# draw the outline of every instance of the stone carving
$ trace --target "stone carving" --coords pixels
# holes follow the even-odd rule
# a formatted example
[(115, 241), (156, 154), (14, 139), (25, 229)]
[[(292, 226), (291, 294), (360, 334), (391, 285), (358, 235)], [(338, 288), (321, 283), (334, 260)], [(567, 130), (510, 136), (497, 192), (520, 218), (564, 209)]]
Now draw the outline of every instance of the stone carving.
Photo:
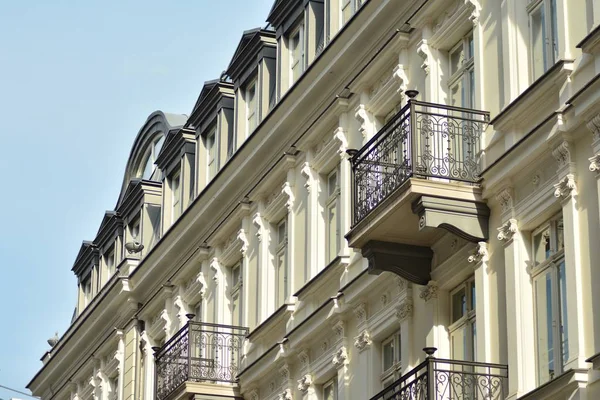
[(333, 140), (339, 142), (338, 153), (340, 155), (345, 155), (348, 147), (348, 143), (344, 129), (341, 127), (339, 127), (334, 131)]
[(600, 140), (600, 114), (592, 118), (586, 125), (589, 130), (593, 133), (594, 140)]
[(306, 182), (305, 182), (304, 186), (310, 194), (311, 186), (314, 180), (313, 171), (309, 163), (305, 162), (301, 170), (301, 175), (305, 178)]
[(510, 219), (497, 229), (499, 234), (497, 236), (498, 240), (507, 242), (511, 240), (518, 230), (517, 225), (517, 221), (514, 219)]
[(249, 400), (259, 400), (259, 393), (257, 389), (255, 389), (251, 391), (248, 396)]
[(345, 336), (345, 325), (344, 321), (339, 320), (332, 328), (338, 340), (344, 338)]
[(573, 174), (567, 174), (563, 179), (559, 181), (559, 183), (554, 185), (555, 189), (554, 196), (560, 198), (566, 197), (572, 195), (577, 195), (577, 190), (576, 185), (575, 178)]
[(429, 281), (425, 287), (421, 288), (420, 298), (425, 300), (427, 302), (432, 299), (438, 297), (437, 290), (438, 292), (438, 286), (437, 282), (433, 281)]
[(289, 182), (285, 182), (282, 188), (282, 193), (286, 196), (287, 196), (286, 204), (286, 208), (289, 213), (290, 211), (291, 213), (295, 198), (292, 188), (292, 187)]
[(360, 304), (356, 306), (353, 310), (358, 323), (362, 323), (366, 321), (367, 317), (366, 304), (364, 303), (360, 303)]
[(240, 229), (237, 235), (237, 239), (240, 240), (241, 244), (240, 252), (241, 252), (243, 256), (245, 256), (249, 245), (249, 240), (248, 240), (244, 229)]
[(280, 396), (280, 400), (293, 400), (293, 398), (292, 393), (290, 389), (286, 389)]
[(567, 141), (562, 141), (552, 152), (553, 157), (555, 158), (558, 164), (559, 168), (564, 166), (571, 162), (571, 155), (570, 146)]
[(535, 186), (539, 185), (541, 178), (539, 174), (535, 174), (532, 178), (531, 183)]
[(308, 350), (304, 349), (306, 350), (302, 350), (298, 355), (298, 357), (300, 361), (301, 368), (304, 369), (308, 368), (310, 362)]
[(423, 60), (421, 67), (424, 71), (426, 75), (429, 75), (430, 71), (430, 63), (431, 55), (428, 44), (427, 40), (424, 39), (418, 44), (417, 49), (417, 53)]
[(336, 352), (332, 360), (332, 362), (336, 368), (340, 368), (348, 363), (348, 355), (346, 347), (343, 346)]
[(260, 213), (256, 213), (252, 221), (253, 225), (257, 228), (257, 231), (256, 236), (259, 242), (262, 240), (262, 234), (264, 230), (264, 227), (262, 218)]
[(212, 278), (215, 283), (218, 283), (219, 276), (218, 275), (220, 269), (218, 260), (215, 256), (210, 263), (210, 268), (213, 272), (213, 278)]
[(599, 172), (600, 170), (600, 154), (597, 154), (592, 157), (588, 159), (590, 163), (589, 168), (590, 171), (593, 172)]
[(478, 242), (476, 247), (474, 251), (468, 258), (468, 262), (471, 263), (475, 263), (484, 262), (488, 261), (489, 255), (488, 256), (487, 243), (485, 242)]
[(396, 318), (401, 322), (412, 317), (413, 311), (413, 303), (411, 299), (407, 298), (397, 307), (396, 312)]
[(298, 381), (298, 390), (305, 393), (312, 384), (312, 377), (310, 374), (306, 374), (299, 380)]
[(369, 122), (369, 117), (366, 108), (364, 104), (359, 104), (355, 111), (355, 118), (357, 119), (360, 124), (360, 126), (359, 130), (364, 138), (368, 137), (367, 136), (368, 131), (367, 130), (367, 126)]
[(513, 198), (512, 189), (510, 188), (506, 188), (502, 190), (496, 195), (496, 198), (500, 204), (503, 212), (505, 212), (509, 210), (513, 207)]
[(365, 330), (358, 336), (355, 339), (354, 346), (360, 351), (362, 351), (373, 343), (372, 342), (369, 332)]
[(405, 69), (403, 65), (399, 64), (394, 68), (392, 77), (395, 79), (398, 84), (398, 92), (401, 93), (401, 100), (404, 101), (405, 93), (407, 89), (408, 85), (408, 78)]
[(480, 14), (481, 6), (478, 1), (474, 0), (465, 0), (465, 4), (471, 7), (472, 11), (469, 17), (469, 19), (472, 23), (474, 27), (478, 25)]
[(287, 364), (283, 364), (280, 369), (279, 371), (282, 383), (283, 384), (285, 384), (290, 378), (290, 372), (289, 367)]

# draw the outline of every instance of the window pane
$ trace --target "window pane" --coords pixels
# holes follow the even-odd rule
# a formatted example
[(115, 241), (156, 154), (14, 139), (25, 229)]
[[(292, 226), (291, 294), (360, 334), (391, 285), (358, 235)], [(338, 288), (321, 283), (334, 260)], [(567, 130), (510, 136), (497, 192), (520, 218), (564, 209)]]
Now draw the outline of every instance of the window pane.
[(557, 234), (556, 232), (557, 240), (557, 251), (563, 250), (564, 248), (564, 224), (562, 216), (557, 222), (556, 225)]
[(323, 400), (336, 400), (337, 398), (337, 380), (335, 379), (325, 384), (323, 390)]
[(453, 359), (462, 360), (468, 360), (466, 352), (468, 348), (467, 339), (467, 325), (463, 325), (451, 333), (451, 350)]
[(461, 67), (464, 59), (464, 53), (462, 45), (459, 47), (451, 53), (450, 58), (450, 69), (451, 75), (452, 75), (458, 71)]
[(467, 107), (475, 107), (475, 74), (473, 69), (469, 69), (468, 72), (469, 87), (468, 90), (468, 103), (464, 105)]
[(463, 288), (456, 293), (452, 295), (452, 322), (456, 321), (466, 314), (466, 309), (467, 305), (466, 294), (465, 288)]
[(544, 5), (542, 4), (531, 13), (531, 31), (532, 67), (534, 78), (535, 80), (544, 73), (546, 69), (545, 61), (546, 57), (546, 52), (545, 39), (546, 35), (545, 28), (545, 24)]
[(394, 364), (394, 356), (395, 352), (394, 347), (394, 340), (391, 340), (383, 344), (382, 348), (383, 356), (383, 371), (386, 371), (390, 369)]
[(553, 317), (552, 294), (552, 271), (548, 270), (535, 279), (536, 320), (537, 336), (537, 354), (538, 384), (542, 384), (548, 381), (554, 377), (555, 371), (554, 359), (553, 326), (552, 315)]
[(278, 244), (282, 244), (285, 242), (287, 233), (286, 230), (286, 223), (284, 219), (278, 226), (278, 231), (277, 235), (278, 239)]
[(563, 260), (559, 265), (558, 269), (559, 289), (560, 324), (559, 326), (560, 330), (561, 343), (562, 365), (562, 371), (565, 371), (565, 365), (569, 358), (568, 324), (567, 307), (566, 284), (565, 262)]
[(330, 197), (336, 193), (337, 183), (337, 173), (332, 173), (328, 178), (328, 194)]
[(470, 306), (470, 310), (472, 311), (476, 309), (476, 292), (475, 283), (473, 280), (470, 285), (470, 295), (471, 299)]
[(450, 101), (452, 106), (456, 106), (459, 107), (463, 105), (463, 85), (462, 80), (459, 79), (451, 88), (451, 97)]
[(277, 265), (278, 265), (277, 272), (277, 284), (278, 306), (284, 305), (287, 295), (287, 290), (286, 286), (287, 276), (285, 255), (285, 251), (283, 251), (278, 254)]
[(477, 338), (476, 323), (474, 320), (471, 324), (471, 337), (472, 335), (471, 342), (471, 353), (472, 357), (470, 361), (477, 361)]

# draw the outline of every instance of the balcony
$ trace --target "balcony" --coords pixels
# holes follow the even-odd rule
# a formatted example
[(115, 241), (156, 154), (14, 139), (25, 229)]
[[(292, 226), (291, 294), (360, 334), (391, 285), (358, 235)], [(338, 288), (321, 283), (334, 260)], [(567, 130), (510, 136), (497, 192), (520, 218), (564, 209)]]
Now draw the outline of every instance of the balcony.
[[(429, 278), (428, 261), (431, 257), (430, 247), (446, 230), (473, 242), (487, 240), (489, 211), (481, 195), (480, 180), (482, 150), (481, 145), (482, 135), (489, 123), (490, 117), (488, 112), (417, 101), (413, 90), (407, 105), (396, 115), (359, 151), (348, 151), (351, 156), (353, 192), (352, 207), (353, 224), (346, 237), (351, 247), (361, 249), (365, 257), (369, 258), (371, 270), (377, 273), (384, 270), (392, 271), (418, 284), (426, 284)], [(415, 254), (421, 264), (412, 266), (413, 270), (403, 270), (377, 262), (404, 256), (410, 265)]]
[(430, 356), (418, 366), (372, 398), (371, 400), (471, 400), (479, 399), (494, 400), (504, 400), (508, 393), (508, 369), (507, 365), (440, 359)]
[[(193, 387), (201, 387), (193, 384), (212, 383), (236, 383), (237, 379), (244, 340), (248, 333), (248, 328), (189, 321), (186, 326), (174, 335), (162, 348), (158, 349), (155, 355), (155, 378), (156, 386), (155, 390), (157, 400), (162, 400), (172, 396), (174, 392), (194, 393)], [(223, 391), (218, 393), (223, 396)]]

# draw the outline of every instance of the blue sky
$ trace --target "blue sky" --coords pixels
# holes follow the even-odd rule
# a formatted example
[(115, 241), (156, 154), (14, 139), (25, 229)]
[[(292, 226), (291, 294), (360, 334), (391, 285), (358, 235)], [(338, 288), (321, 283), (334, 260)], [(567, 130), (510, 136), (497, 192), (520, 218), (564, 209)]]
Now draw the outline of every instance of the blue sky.
[[(0, 222), (0, 385), (22, 390), (42, 365), (39, 359), (48, 348), (46, 341), (57, 331), (62, 334), (69, 325), (76, 301), (76, 281), (71, 268), (82, 240), (93, 240), (105, 210), (114, 209), (126, 162), (134, 137), (150, 113), (158, 109), (168, 112), (189, 114), (205, 80), (216, 79), (226, 67), (244, 30), (263, 25), (274, 0), (96, 0), (92, 1), (0, 0), (0, 116), (3, 123), (0, 129), (0, 206), (3, 212)], [(0, 399), (23, 397), (0, 388)]]

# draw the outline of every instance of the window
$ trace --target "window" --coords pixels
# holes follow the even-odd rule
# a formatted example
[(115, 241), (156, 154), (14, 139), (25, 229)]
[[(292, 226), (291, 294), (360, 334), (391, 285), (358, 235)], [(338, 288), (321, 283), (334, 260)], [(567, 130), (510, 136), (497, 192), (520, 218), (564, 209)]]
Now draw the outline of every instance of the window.
[(334, 378), (330, 380), (323, 385), (323, 394), (322, 399), (325, 400), (337, 400), (338, 396), (337, 389), (337, 377), (334, 377)]
[(247, 119), (247, 131), (248, 135), (253, 132), (257, 125), (258, 114), (257, 110), (256, 87), (256, 81), (252, 81), (248, 86), (246, 90)]
[(354, 0), (342, 0), (341, 3), (341, 10), (342, 26), (346, 24), (350, 19), (352, 16), (354, 11), (353, 8), (353, 4)]
[(92, 299), (92, 281), (91, 272), (83, 281), (81, 285), (82, 289), (83, 303), (83, 307), (87, 307), (91, 301)]
[(105, 262), (107, 274), (107, 279), (111, 279), (109, 278), (114, 274), (115, 270), (115, 256), (114, 245), (113, 248), (108, 251), (105, 256)]
[(527, 8), (529, 15), (530, 38), (531, 60), (531, 68), (533, 80), (537, 79), (547, 71), (554, 64), (558, 57), (557, 19), (556, 6), (556, 0), (531, 0)]
[(129, 234), (132, 240), (135, 242), (141, 243), (141, 235), (140, 224), (140, 220), (139, 216), (138, 216), (130, 222), (129, 227)]
[(287, 262), (287, 225), (285, 217), (277, 226), (277, 241), (276, 264), (276, 279), (277, 307), (283, 306), (288, 298), (288, 292), (287, 283), (288, 279)]
[(450, 105), (459, 107), (472, 108), (475, 106), (475, 83), (474, 60), (474, 46), (473, 35), (469, 34), (458, 43), (449, 53), (450, 73), (449, 85), (450, 101)]
[(108, 397), (106, 397), (110, 400), (117, 400), (118, 398), (118, 386), (119, 388), (118, 376), (114, 376), (116, 377), (109, 378), (108, 381)]
[(292, 33), (289, 37), (288, 42), (290, 55), (291, 83), (292, 84), (298, 80), (303, 71), (304, 65), (304, 55), (303, 32), (303, 26), (301, 23)]
[(569, 357), (568, 343), (566, 281), (566, 276), (564, 254), (564, 232), (562, 216), (557, 216), (533, 232), (532, 241), (533, 266), (532, 270), (534, 297), (536, 337), (537, 378), (539, 386), (564, 372), (566, 363)]
[(401, 362), (401, 333), (398, 332), (384, 340), (381, 345), (382, 355), (382, 372), (381, 379), (383, 387), (387, 387), (400, 378)]
[(180, 177), (181, 175), (179, 170), (171, 175), (170, 183), (172, 198), (172, 204), (171, 223), (174, 223), (176, 219), (180, 216), (182, 211), (181, 192), (181, 181)]
[(218, 167), (217, 151), (216, 134), (216, 127), (213, 127), (209, 133), (206, 138), (207, 159), (208, 175), (209, 180), (213, 178), (216, 174)]
[(141, 175), (142, 179), (149, 180), (153, 178), (154, 173), (156, 169), (154, 164), (162, 146), (164, 141), (164, 137), (162, 135), (153, 140), (153, 141), (146, 153), (145, 158), (144, 156), (143, 170), (141, 170)]
[(237, 263), (232, 269), (231, 278), (231, 288), (232, 310), (232, 325), (237, 326), (242, 326), (242, 317), (241, 294), (242, 279), (241, 270), (241, 263)]
[(203, 302), (201, 299), (196, 305), (193, 310), (194, 316), (193, 321), (196, 322), (202, 322), (203, 318)]
[(468, 361), (476, 361), (477, 357), (476, 352), (476, 319), (475, 308), (476, 302), (474, 278), (471, 278), (456, 288), (451, 293), (451, 324), (449, 329), (450, 333), (451, 355), (453, 359)]
[(340, 239), (340, 227), (339, 196), (340, 198), (339, 175), (337, 168), (329, 174), (327, 178), (327, 194), (328, 196), (326, 205), (327, 209), (326, 244), (326, 253), (327, 261), (331, 262), (334, 258), (338, 256)]

